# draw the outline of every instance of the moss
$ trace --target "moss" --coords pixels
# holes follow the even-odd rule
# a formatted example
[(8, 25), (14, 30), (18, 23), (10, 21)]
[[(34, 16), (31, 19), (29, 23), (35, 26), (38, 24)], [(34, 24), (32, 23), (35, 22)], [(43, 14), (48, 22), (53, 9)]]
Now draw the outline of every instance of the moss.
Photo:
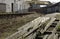
[(57, 31), (60, 31), (60, 22), (57, 26)]
[(43, 25), (45, 26), (49, 23), (51, 19), (50, 19), (46, 21)]
[(60, 24), (57, 29), (57, 31), (60, 31)]

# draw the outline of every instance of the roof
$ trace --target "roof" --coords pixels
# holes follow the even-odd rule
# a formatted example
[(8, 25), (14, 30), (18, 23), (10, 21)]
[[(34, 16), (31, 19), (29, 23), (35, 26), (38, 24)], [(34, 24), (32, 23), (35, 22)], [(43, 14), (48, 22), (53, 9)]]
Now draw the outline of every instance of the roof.
[(47, 5), (52, 3), (48, 1), (26, 1), (27, 3), (36, 4), (46, 4)]
[(46, 8), (58, 6), (60, 6), (60, 2), (58, 2), (58, 3), (50, 5), (51, 6), (44, 7)]

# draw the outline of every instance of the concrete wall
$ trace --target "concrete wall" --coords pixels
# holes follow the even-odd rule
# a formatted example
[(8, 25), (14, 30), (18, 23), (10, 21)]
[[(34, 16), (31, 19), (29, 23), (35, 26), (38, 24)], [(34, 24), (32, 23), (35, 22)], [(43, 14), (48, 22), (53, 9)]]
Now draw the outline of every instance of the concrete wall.
[(2, 3), (0, 3), (0, 12), (6, 12), (6, 4)]
[(14, 0), (0, 0), (0, 3), (5, 3), (6, 5), (6, 12), (11, 12), (11, 3), (14, 3)]
[(6, 12), (11, 12), (11, 3), (14, 3), (14, 0), (7, 0), (5, 1), (6, 5)]
[(5, 0), (0, 0), (0, 3), (5, 3)]
[(29, 5), (30, 4), (28, 4), (24, 1), (31, 1), (29, 0), (0, 0), (0, 3), (5, 3), (6, 5), (6, 12), (12, 12), (12, 8), (11, 4), (13, 3), (13, 11), (19, 11), (20, 12), (25, 9), (28, 9)]
[(22, 0), (20, 1), (18, 1), (14, 3), (14, 11), (22, 12), (27, 11), (28, 7), (29, 9), (29, 4), (25, 2), (27, 1), (25, 0), (24, 1)]
[(23, 12), (23, 10), (25, 10), (29, 8), (29, 4), (26, 3), (26, 1), (31, 1), (29, 0), (19, 0), (21, 1), (17, 0), (16, 1), (12, 0), (6, 0), (5, 3), (7, 4), (6, 7), (6, 12), (12, 12), (11, 7), (12, 9), (11, 4), (11, 3), (15, 3), (13, 5), (13, 11), (16, 12), (14, 11)]

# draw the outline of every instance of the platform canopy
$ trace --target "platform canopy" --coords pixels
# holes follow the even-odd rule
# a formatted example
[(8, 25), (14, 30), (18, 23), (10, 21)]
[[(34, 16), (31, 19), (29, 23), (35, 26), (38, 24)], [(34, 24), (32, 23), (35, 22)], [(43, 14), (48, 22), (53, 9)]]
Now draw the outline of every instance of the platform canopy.
[(40, 4), (44, 5), (45, 3), (45, 5), (52, 4), (48, 1), (26, 1), (27, 3), (32, 4)]

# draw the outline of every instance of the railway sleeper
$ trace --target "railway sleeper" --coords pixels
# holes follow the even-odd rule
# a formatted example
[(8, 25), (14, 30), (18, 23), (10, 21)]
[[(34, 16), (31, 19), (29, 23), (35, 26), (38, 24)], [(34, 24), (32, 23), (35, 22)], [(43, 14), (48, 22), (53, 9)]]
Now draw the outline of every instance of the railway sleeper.
[(57, 19), (52, 23), (58, 23), (60, 21)]
[(36, 37), (34, 38), (36, 39), (43, 39), (43, 37), (38, 36)]
[(54, 25), (50, 25), (50, 27), (57, 27)]
[(58, 23), (60, 21), (55, 21), (52, 23)]
[(46, 34), (51, 34), (53, 32), (51, 31), (45, 31)]
[(37, 31), (37, 33), (35, 39), (43, 39), (43, 36), (40, 31)]
[(53, 23), (50, 25), (57, 25), (57, 23)]
[(44, 35), (48, 34), (49, 35), (53, 33), (51, 32), (47, 32), (47, 31), (42, 34)]
[(59, 20), (58, 19), (54, 20), (58, 22)]
[(53, 33), (51, 32), (44, 32), (44, 33), (40, 35), (38, 34), (37, 34), (35, 39), (42, 39), (47, 35), (49, 35)]
[(52, 30), (56, 27), (52, 27), (50, 26), (45, 32), (51, 33), (50, 32), (52, 33)]
[(58, 35), (58, 39), (60, 39), (60, 32)]

